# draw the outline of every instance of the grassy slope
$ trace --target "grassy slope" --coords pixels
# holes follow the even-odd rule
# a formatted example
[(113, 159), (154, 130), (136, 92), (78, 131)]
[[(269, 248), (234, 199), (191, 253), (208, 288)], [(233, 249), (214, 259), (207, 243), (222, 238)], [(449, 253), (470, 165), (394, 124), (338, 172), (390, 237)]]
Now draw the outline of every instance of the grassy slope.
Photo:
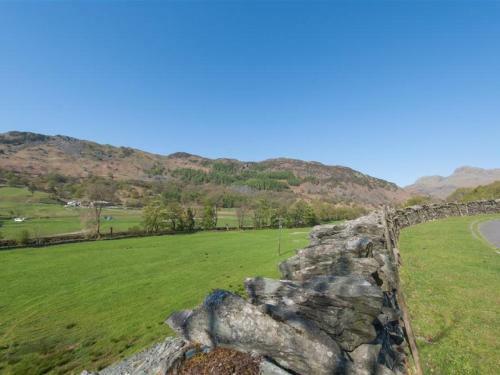
[(0, 252), (0, 373), (35, 374), (50, 371), (62, 373), (77, 372), (83, 368), (95, 369), (137, 351), (171, 333), (163, 321), (172, 311), (191, 307), (201, 302), (207, 292), (218, 287), (241, 291), (244, 277), (257, 275), (276, 276), (278, 260), (291, 256), (293, 250), (307, 244), (307, 229), (283, 231), (283, 255), (277, 256), (277, 231), (269, 230), (241, 232), (208, 233), (82, 243), (39, 249), (23, 249)]
[(402, 270), (403, 289), (406, 295), (425, 372), (437, 374), (496, 374), (500, 365), (500, 271), (500, 256), (484, 242), (474, 237), (470, 229), (472, 222), (488, 218), (484, 217), (450, 218), (445, 220), (418, 225), (404, 230), (399, 241), (404, 264)]

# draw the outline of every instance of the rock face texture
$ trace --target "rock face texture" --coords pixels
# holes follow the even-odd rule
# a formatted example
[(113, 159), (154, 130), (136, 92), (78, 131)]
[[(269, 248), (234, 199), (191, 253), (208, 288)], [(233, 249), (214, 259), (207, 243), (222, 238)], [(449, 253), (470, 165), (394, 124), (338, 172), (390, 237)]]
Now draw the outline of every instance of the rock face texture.
[(418, 357), (399, 284), (399, 264), (398, 239), (401, 228), (424, 222), (448, 217), (500, 212), (500, 199), (459, 204), (453, 203), (441, 205), (416, 206), (399, 210), (381, 210), (343, 224), (318, 226), (311, 231), (311, 244), (278, 266), (284, 279), (252, 278), (246, 279), (245, 286), (249, 297), (248, 301), (229, 292), (218, 290), (210, 294), (202, 305), (195, 309), (172, 314), (166, 321), (183, 339), (174, 339), (166, 346), (144, 352), (123, 363), (104, 370), (99, 374), (160, 374), (175, 373), (174, 363), (183, 360), (189, 342), (207, 349), (221, 347), (251, 353), (262, 357), (261, 374), (377, 374), (381, 375), (406, 374), (409, 366), (408, 355), (412, 354), (419, 374)]
[(281, 366), (302, 374), (329, 374), (341, 367), (343, 363), (341, 352), (337, 343), (324, 333), (312, 326), (298, 322), (294, 325), (290, 325), (275, 319), (261, 311), (258, 307), (231, 293), (219, 290), (208, 296), (203, 305), (192, 311), (184, 311), (174, 314), (168, 318), (167, 323), (186, 339), (210, 347), (222, 346), (243, 351), (249, 351), (270, 357)]
[[(184, 339), (168, 337), (164, 341), (153, 346), (115, 365), (106, 368), (97, 373), (100, 375), (136, 375), (165, 374), (172, 369), (184, 359), (184, 355), (189, 348), (189, 344)], [(81, 375), (91, 375), (94, 374), (84, 371)]]

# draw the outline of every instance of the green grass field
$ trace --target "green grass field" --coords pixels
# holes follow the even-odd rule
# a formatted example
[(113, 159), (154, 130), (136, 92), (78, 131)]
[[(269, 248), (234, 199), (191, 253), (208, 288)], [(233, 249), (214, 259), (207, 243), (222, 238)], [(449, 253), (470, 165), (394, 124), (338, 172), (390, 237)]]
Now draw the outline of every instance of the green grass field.
[(274, 277), (278, 276), (277, 263), (293, 254), (293, 250), (306, 245), (309, 229), (289, 229), (283, 231), (281, 256), (277, 255), (278, 230), (270, 230), (214, 233), (208, 232), (192, 234), (82, 243), (35, 249), (0, 250), (0, 374), (77, 373), (84, 368), (97, 369), (135, 352), (171, 334), (163, 320), (173, 311), (192, 307), (200, 303), (208, 292), (215, 288), (224, 288), (242, 293), (242, 283), (245, 277), (258, 275)]
[[(84, 229), (82, 219), (85, 209), (77, 208), (66, 208), (61, 204), (50, 200), (49, 194), (42, 192), (36, 192), (32, 195), (26, 188), (8, 187), (0, 187), (0, 219), (3, 225), (0, 229), (1, 233), (5, 239), (19, 239), (23, 230), (28, 230), (31, 237), (39, 237), (78, 232)], [(142, 226), (142, 211), (135, 209), (103, 209), (103, 216), (112, 216), (112, 221), (102, 221), (102, 233), (109, 233), (111, 226), (114, 232), (126, 231), (132, 227)], [(236, 227), (238, 223), (235, 209), (227, 208), (218, 210), (218, 227)], [(26, 222), (16, 223), (11, 218), (15, 216), (27, 217)], [(250, 226), (254, 223), (249, 212), (245, 219), (245, 225)]]
[[(0, 218), (4, 217), (0, 231), (5, 239), (18, 239), (22, 230), (28, 230), (31, 237), (37, 237), (78, 232), (83, 229), (82, 216), (84, 209), (76, 208), (66, 208), (61, 204), (51, 201), (48, 194), (43, 192), (36, 192), (32, 195), (26, 188), (0, 187)], [(110, 208), (103, 210), (103, 216), (112, 216), (112, 221), (103, 221), (102, 229), (103, 233), (109, 232), (111, 226), (115, 232), (127, 230), (131, 227), (140, 225), (142, 220), (142, 214), (140, 210), (114, 209)], [(20, 216), (28, 218), (25, 222), (17, 223), (12, 220), (11, 216)]]
[(404, 229), (400, 239), (400, 247), (403, 263), (401, 274), (404, 292), (406, 296), (425, 374), (499, 374), (500, 363), (500, 255), (483, 240), (474, 236), (471, 231), (472, 224), (480, 220), (486, 220), (488, 216), (452, 218), (423, 224)]

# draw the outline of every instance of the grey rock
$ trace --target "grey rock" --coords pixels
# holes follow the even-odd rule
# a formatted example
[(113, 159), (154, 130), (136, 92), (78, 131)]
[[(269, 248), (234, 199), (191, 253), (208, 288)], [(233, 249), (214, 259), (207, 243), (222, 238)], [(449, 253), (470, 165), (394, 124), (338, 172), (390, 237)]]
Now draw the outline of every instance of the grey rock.
[(260, 364), (260, 375), (292, 375), (292, 374), (271, 362), (265, 359), (263, 359)]
[(296, 256), (292, 257), (281, 263), (279, 267), (284, 278), (291, 279), (294, 272), (316, 265), (322, 262), (336, 262), (343, 258), (360, 258), (371, 257), (374, 244), (372, 240), (365, 236), (348, 239), (332, 239), (316, 245), (307, 247), (298, 251)]
[(398, 278), (396, 269), (394, 264), (389, 256), (381, 253), (375, 256), (375, 258), (379, 264), (379, 268), (377, 271), (377, 277), (382, 283), (380, 286), (384, 292), (390, 292), (398, 288)]
[(262, 310), (277, 319), (292, 325), (312, 324), (332, 337), (345, 350), (352, 350), (361, 344), (369, 342), (375, 339), (377, 335), (374, 325), (375, 320), (381, 312), (383, 301), (383, 295), (380, 289), (359, 276), (339, 277), (327, 277), (323, 276), (312, 279), (306, 282), (281, 281), (265, 278), (247, 279), (245, 284), (252, 303), (263, 306)]
[(380, 344), (376, 345), (365, 344), (360, 346), (348, 354), (352, 362), (349, 362), (346, 366), (346, 375), (395, 375), (395, 372), (383, 365), (378, 363), (378, 357), (382, 347)]
[(170, 337), (164, 341), (149, 348), (121, 362), (106, 368), (98, 372), (97, 375), (164, 375), (171, 369), (183, 360), (185, 352), (190, 349), (189, 345), (183, 339)]
[(398, 321), (402, 318), (401, 313), (400, 311), (390, 307), (387, 307), (383, 306), (381, 312), (377, 318), (382, 325), (385, 325), (389, 323)]
[(376, 212), (369, 215), (347, 222), (343, 225), (323, 226), (315, 227), (311, 234), (311, 245), (298, 251), (296, 255), (286, 260), (279, 265), (280, 270), (284, 279), (299, 280), (306, 280), (317, 275), (327, 275), (346, 276), (352, 274), (362, 275), (366, 277), (371, 275), (385, 264), (376, 261), (373, 256), (386, 252), (384, 234), (386, 229), (382, 224), (382, 216), (380, 212)]
[(347, 374), (363, 374), (370, 375), (375, 373), (374, 369), (378, 366), (377, 359), (381, 349), (381, 345), (373, 345), (365, 344), (360, 346), (353, 351), (348, 354), (352, 362), (348, 364), (347, 369)]
[(328, 335), (305, 326), (298, 328), (275, 320), (261, 311), (255, 306), (247, 302), (240, 297), (229, 292), (218, 290), (208, 296), (203, 305), (196, 309), (173, 314), (167, 319), (167, 323), (176, 331), (186, 339), (204, 345), (226, 347), (245, 352), (253, 352), (271, 358), (282, 367), (301, 374), (331, 374), (343, 368), (343, 358), (338, 345)]
[(378, 262), (373, 258), (361, 258), (341, 257), (330, 261), (320, 262), (308, 267), (302, 268), (289, 274), (287, 274), (285, 278), (293, 280), (306, 280), (317, 276), (326, 275), (338, 276), (359, 275), (366, 277), (368, 277), (377, 272), (380, 266)]

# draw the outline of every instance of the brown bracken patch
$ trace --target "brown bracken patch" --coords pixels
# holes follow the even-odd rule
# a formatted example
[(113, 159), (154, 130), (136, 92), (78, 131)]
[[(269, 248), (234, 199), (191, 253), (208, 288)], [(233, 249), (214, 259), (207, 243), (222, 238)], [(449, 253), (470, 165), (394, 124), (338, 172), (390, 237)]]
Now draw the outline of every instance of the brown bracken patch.
[(196, 355), (190, 359), (185, 361), (180, 367), (177, 374), (182, 375), (232, 375), (236, 374), (241, 375), (259, 375), (260, 358), (252, 356), (248, 354), (229, 349), (217, 348), (208, 353), (201, 353)]

